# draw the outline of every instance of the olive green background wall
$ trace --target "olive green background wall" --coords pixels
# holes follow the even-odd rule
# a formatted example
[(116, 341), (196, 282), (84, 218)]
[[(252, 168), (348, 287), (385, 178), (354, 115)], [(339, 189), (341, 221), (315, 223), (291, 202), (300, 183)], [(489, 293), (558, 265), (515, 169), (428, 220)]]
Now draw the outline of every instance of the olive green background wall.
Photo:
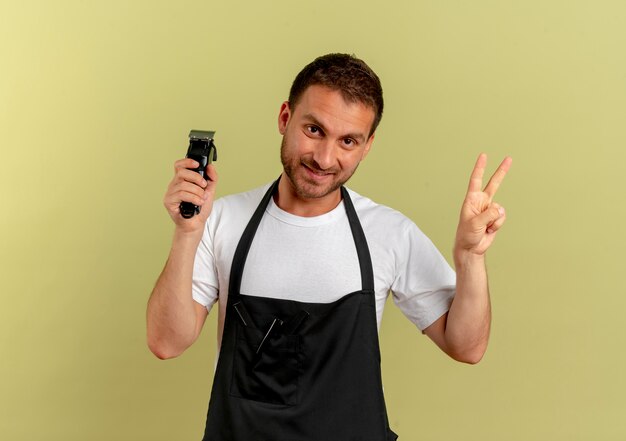
[(215, 357), (216, 322), (213, 313), (199, 341), (177, 360), (158, 361), (145, 345), (145, 303), (166, 259), (173, 228), (160, 200), (172, 175), (172, 162), (185, 154), (189, 129), (217, 129), (221, 196), (265, 183), (280, 173), (276, 116), (296, 72), (315, 57), (328, 52), (351, 52), (365, 59), (382, 78), (387, 106), (373, 149), (349, 185), (355, 190), (404, 212), (420, 226), (450, 260), (457, 215), (474, 160), (481, 150), (490, 154), (490, 174), (504, 155), (514, 156), (514, 165), (496, 199), (507, 208), (508, 221), (488, 255), (494, 317), (490, 349), (479, 366), (462, 365), (449, 360), (389, 303), (381, 330), (384, 381), (391, 424), (402, 440), (626, 440), (626, 332), (624, 326), (624, 202), (626, 146), (626, 5), (619, 1), (363, 1), (273, 2), (215, 1), (3, 1), (0, 7), (0, 272), (0, 438), (4, 440), (200, 440)]

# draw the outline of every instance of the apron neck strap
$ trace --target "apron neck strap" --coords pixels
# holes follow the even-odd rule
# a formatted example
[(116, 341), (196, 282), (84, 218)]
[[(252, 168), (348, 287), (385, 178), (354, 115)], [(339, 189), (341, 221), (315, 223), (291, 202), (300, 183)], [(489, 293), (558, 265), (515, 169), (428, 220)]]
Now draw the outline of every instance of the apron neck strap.
[(374, 293), (374, 281), (371, 257), (366, 238), (357, 214), (347, 190), (343, 185), (341, 191), (342, 197), (357, 251), (361, 274), (362, 290)]

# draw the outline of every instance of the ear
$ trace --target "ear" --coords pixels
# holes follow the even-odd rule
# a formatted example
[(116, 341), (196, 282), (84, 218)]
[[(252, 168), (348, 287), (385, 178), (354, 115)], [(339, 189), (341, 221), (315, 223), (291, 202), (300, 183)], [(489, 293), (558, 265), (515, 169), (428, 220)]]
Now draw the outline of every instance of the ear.
[(375, 133), (372, 133), (372, 134), (368, 139), (365, 146), (362, 156), (361, 160), (365, 159), (365, 158), (369, 152), (372, 145), (375, 137)]
[(291, 115), (291, 111), (290, 106), (288, 100), (282, 103), (278, 117), (278, 128), (281, 135), (284, 135), (286, 131), (287, 125), (290, 119)]

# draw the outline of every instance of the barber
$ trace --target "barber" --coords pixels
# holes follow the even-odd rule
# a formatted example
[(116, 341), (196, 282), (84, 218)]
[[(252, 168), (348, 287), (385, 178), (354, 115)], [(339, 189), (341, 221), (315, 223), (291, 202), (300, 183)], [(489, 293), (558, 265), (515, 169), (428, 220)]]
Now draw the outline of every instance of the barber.
[[(207, 166), (207, 181), (191, 169), (199, 165), (191, 159), (178, 160), (163, 202), (176, 227), (170, 254), (148, 302), (147, 321), (148, 346), (159, 359), (178, 357), (197, 339), (212, 305), (218, 303), (218, 357), (203, 440), (234, 441), (396, 440), (397, 436), (389, 426), (382, 389), (378, 331), (387, 294), (410, 320), (452, 359), (472, 364), (480, 361), (488, 345), (491, 316), (485, 254), (505, 221), (505, 211), (493, 199), (512, 162), (506, 157), (483, 189), (483, 179), (487, 158), (481, 153), (474, 167), (460, 216), (454, 248), (455, 273), (435, 247), (411, 220), (394, 210), (378, 204), (344, 186), (371, 149), (384, 106), (379, 78), (362, 60), (350, 55), (330, 54), (315, 59), (298, 74), (278, 115), (283, 171), (278, 180), (245, 193), (214, 199), (218, 178), (214, 165)], [(199, 215), (183, 219), (178, 209), (182, 201), (201, 206)]]

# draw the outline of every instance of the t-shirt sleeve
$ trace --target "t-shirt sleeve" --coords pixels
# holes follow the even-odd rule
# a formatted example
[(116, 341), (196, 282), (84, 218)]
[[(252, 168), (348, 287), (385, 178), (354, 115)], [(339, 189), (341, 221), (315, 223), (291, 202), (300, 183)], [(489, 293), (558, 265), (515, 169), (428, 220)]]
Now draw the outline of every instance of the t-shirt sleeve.
[(210, 225), (211, 217), (209, 217), (202, 239), (196, 252), (192, 280), (192, 296), (195, 301), (206, 307), (209, 311), (218, 298), (218, 277), (213, 249), (213, 240)]
[(394, 303), (400, 308), (404, 315), (422, 331), (448, 311), (456, 290), (456, 277), (455, 273), (435, 246), (419, 229), (412, 221), (406, 225), (405, 233), (396, 265), (396, 277), (391, 287)]

